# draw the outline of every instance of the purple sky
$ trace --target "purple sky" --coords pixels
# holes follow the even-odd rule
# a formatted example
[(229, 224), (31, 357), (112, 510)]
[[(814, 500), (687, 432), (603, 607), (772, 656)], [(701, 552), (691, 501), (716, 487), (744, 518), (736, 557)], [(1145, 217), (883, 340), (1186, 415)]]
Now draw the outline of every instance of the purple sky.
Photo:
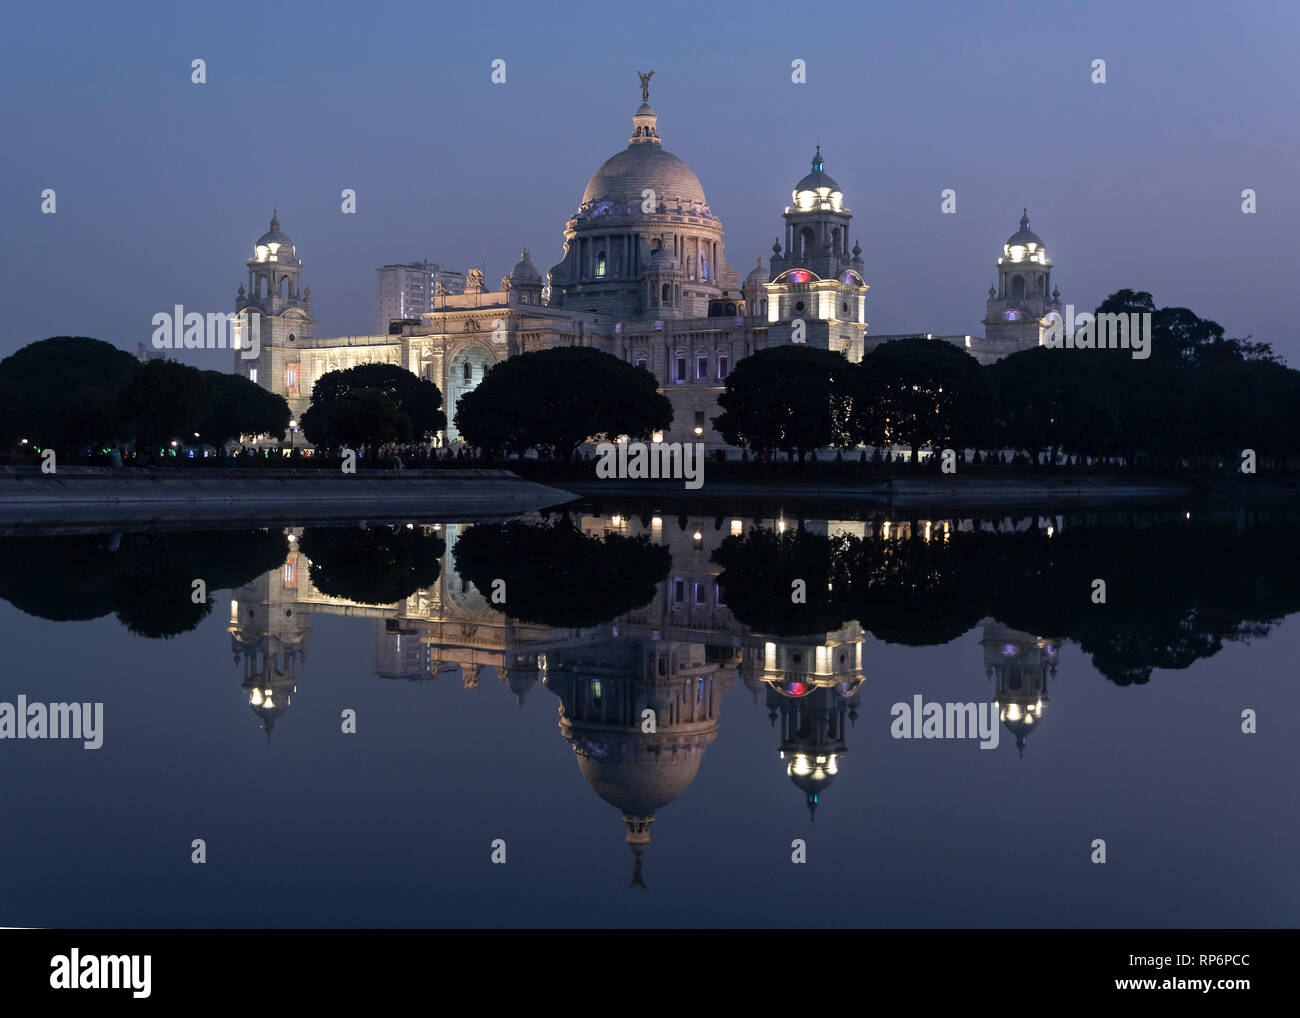
[[(368, 3), (169, 5), (10, 4), (0, 45), (3, 231), (0, 266), (5, 302), (0, 357), (49, 334), (90, 334), (132, 350), (151, 336), (151, 316), (178, 303), (198, 312), (230, 310), (252, 246), (277, 206), (311, 284), (320, 336), (373, 332), (377, 266), (426, 258), (457, 269), (483, 264), (493, 286), (527, 245), (542, 272), (561, 258), (563, 225), (599, 163), (624, 147), (639, 94), (635, 70), (656, 69), (651, 95), (665, 147), (692, 166), (727, 233), (727, 259), (743, 276), (781, 233), (781, 212), (820, 139), (827, 169), (842, 186), (865, 257), (871, 331), (979, 332), (995, 260), (1025, 205), (1050, 255), (1063, 301), (1088, 309), (1120, 286), (1151, 290), (1159, 305), (1182, 305), (1275, 347), (1298, 365), (1296, 265), (1300, 7), (1279, 2), (1230, 6), (1187, 3), (818, 5), (666, 2), (648, 5), (473, 2), (447, 6)], [(940, 215), (940, 191), (957, 190), (958, 215)], [(357, 191), (358, 214), (340, 213), (340, 190)], [(207, 60), (207, 84), (190, 84), (192, 59)], [(57, 214), (40, 214), (42, 189), (57, 190)], [(1257, 190), (1258, 214), (1241, 214), (1242, 189)], [(489, 82), (493, 59), (507, 60), (507, 84)], [(1090, 82), (1092, 59), (1107, 60), (1107, 84)], [(807, 60), (807, 85), (790, 82), (793, 59)], [(227, 368), (231, 354), (221, 351), (192, 361)]]

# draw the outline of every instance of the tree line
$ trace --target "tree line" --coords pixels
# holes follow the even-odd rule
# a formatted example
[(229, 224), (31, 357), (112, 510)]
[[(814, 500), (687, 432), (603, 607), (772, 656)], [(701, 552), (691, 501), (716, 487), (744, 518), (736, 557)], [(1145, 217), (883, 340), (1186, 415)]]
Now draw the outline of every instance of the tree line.
[(269, 434), (283, 439), (291, 417), (286, 400), (231, 372), (204, 371), (173, 361), (157, 359), (143, 362), (109, 343), (86, 337), (55, 337), (30, 344), (0, 362), (0, 453), (11, 454), (17, 448), (54, 449), (62, 461), (86, 461), (111, 444), (133, 445), (138, 452), (202, 443), (219, 446), (242, 435)]
[[(1223, 327), (1184, 308), (1157, 308), (1150, 293), (1125, 289), (1106, 298), (1095, 314), (1151, 314), (1151, 357), (1136, 360), (1129, 350), (1031, 348), (984, 366), (959, 346), (919, 337), (885, 342), (854, 364), (840, 354), (799, 345), (766, 348), (738, 362), (727, 380), (712, 424), (727, 442), (763, 460), (782, 454), (799, 461), (828, 448), (883, 458), (901, 446), (915, 463), (923, 451), (1014, 452), (1035, 463), (1111, 461), (1132, 465), (1213, 467), (1253, 449), (1260, 465), (1300, 456), (1300, 373), (1283, 365), (1267, 343), (1225, 337)], [(108, 441), (128, 441), (143, 449), (196, 440), (217, 445), (247, 434), (284, 438), (290, 414), (285, 400), (238, 376), (157, 360), (143, 363), (109, 344), (83, 337), (57, 337), (29, 345), (0, 363), (0, 451), (24, 440), (75, 456)], [(650, 372), (591, 347), (565, 347), (515, 355), (490, 367), (479, 385), (458, 400), (453, 420), (465, 443), (489, 457), (530, 454), (569, 461), (584, 442), (648, 438), (672, 425), (673, 407)], [(300, 425), (309, 443), (324, 448), (427, 444), (448, 425), (439, 386), (397, 365), (370, 364), (327, 373), (316, 384)]]

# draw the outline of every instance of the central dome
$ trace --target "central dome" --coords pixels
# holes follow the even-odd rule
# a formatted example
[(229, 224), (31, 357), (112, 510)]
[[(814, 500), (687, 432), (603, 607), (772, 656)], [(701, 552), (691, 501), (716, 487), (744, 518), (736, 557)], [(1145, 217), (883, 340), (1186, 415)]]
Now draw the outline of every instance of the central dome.
[(605, 161), (591, 178), (584, 193), (578, 212), (579, 217), (587, 215), (641, 213), (647, 190), (654, 191), (655, 212), (662, 206), (671, 212), (681, 209), (683, 213), (712, 218), (703, 189), (697, 177), (682, 160), (662, 148), (657, 128), (657, 116), (648, 103), (643, 103), (636, 111), (628, 147)]
[(698, 213), (707, 208), (707, 200), (698, 178), (683, 161), (658, 145), (641, 143), (631, 145), (604, 162), (592, 177), (583, 195), (582, 204), (585, 208), (605, 201), (617, 206), (636, 206), (639, 212), (646, 188), (653, 190), (656, 204), (665, 203), (670, 210), (680, 205), (688, 212)]

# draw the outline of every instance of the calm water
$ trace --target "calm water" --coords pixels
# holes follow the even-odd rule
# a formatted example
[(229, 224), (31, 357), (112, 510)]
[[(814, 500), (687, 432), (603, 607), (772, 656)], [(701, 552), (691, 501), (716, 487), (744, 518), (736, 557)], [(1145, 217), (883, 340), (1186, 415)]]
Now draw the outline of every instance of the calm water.
[[(940, 519), (774, 519), (685, 509), (605, 506), (509, 524), (0, 538), (0, 702), (102, 702), (103, 748), (52, 740), (1, 740), (0, 926), (715, 926), (1294, 926), (1300, 905), (1295, 662), (1300, 655), (1300, 585), (1291, 517), (1250, 511)], [(894, 706), (922, 702), (973, 703), (996, 721), (996, 747), (971, 738), (893, 738)], [(206, 578), (211, 607), (192, 603), (192, 579)], [(1095, 578), (1107, 580), (1106, 604), (1092, 603)], [(1257, 734), (1242, 734), (1245, 709), (1256, 711)], [(205, 840), (206, 863), (191, 862), (193, 839)], [(1094, 839), (1105, 840), (1106, 864), (1092, 863)], [(504, 840), (505, 864), (492, 863), (494, 839)]]

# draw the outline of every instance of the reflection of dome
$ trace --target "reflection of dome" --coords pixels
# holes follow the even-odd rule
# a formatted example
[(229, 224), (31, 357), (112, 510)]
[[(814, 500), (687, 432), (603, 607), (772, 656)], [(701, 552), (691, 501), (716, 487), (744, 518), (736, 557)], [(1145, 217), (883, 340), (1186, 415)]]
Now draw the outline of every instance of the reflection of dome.
[(787, 774), (795, 786), (805, 792), (810, 814), (814, 813), (822, 791), (831, 784), (838, 771), (837, 754), (833, 753), (815, 756), (804, 753), (797, 753), (787, 764)]
[[(579, 766), (582, 774), (600, 797), (626, 814), (644, 816), (652, 814), (680, 797), (692, 783), (698, 771), (707, 743), (699, 741), (693, 745), (661, 746), (646, 736), (647, 745), (639, 746), (634, 742), (621, 742), (599, 747), (588, 744), (579, 753)], [(608, 753), (603, 757), (596, 757), (592, 751)]]

